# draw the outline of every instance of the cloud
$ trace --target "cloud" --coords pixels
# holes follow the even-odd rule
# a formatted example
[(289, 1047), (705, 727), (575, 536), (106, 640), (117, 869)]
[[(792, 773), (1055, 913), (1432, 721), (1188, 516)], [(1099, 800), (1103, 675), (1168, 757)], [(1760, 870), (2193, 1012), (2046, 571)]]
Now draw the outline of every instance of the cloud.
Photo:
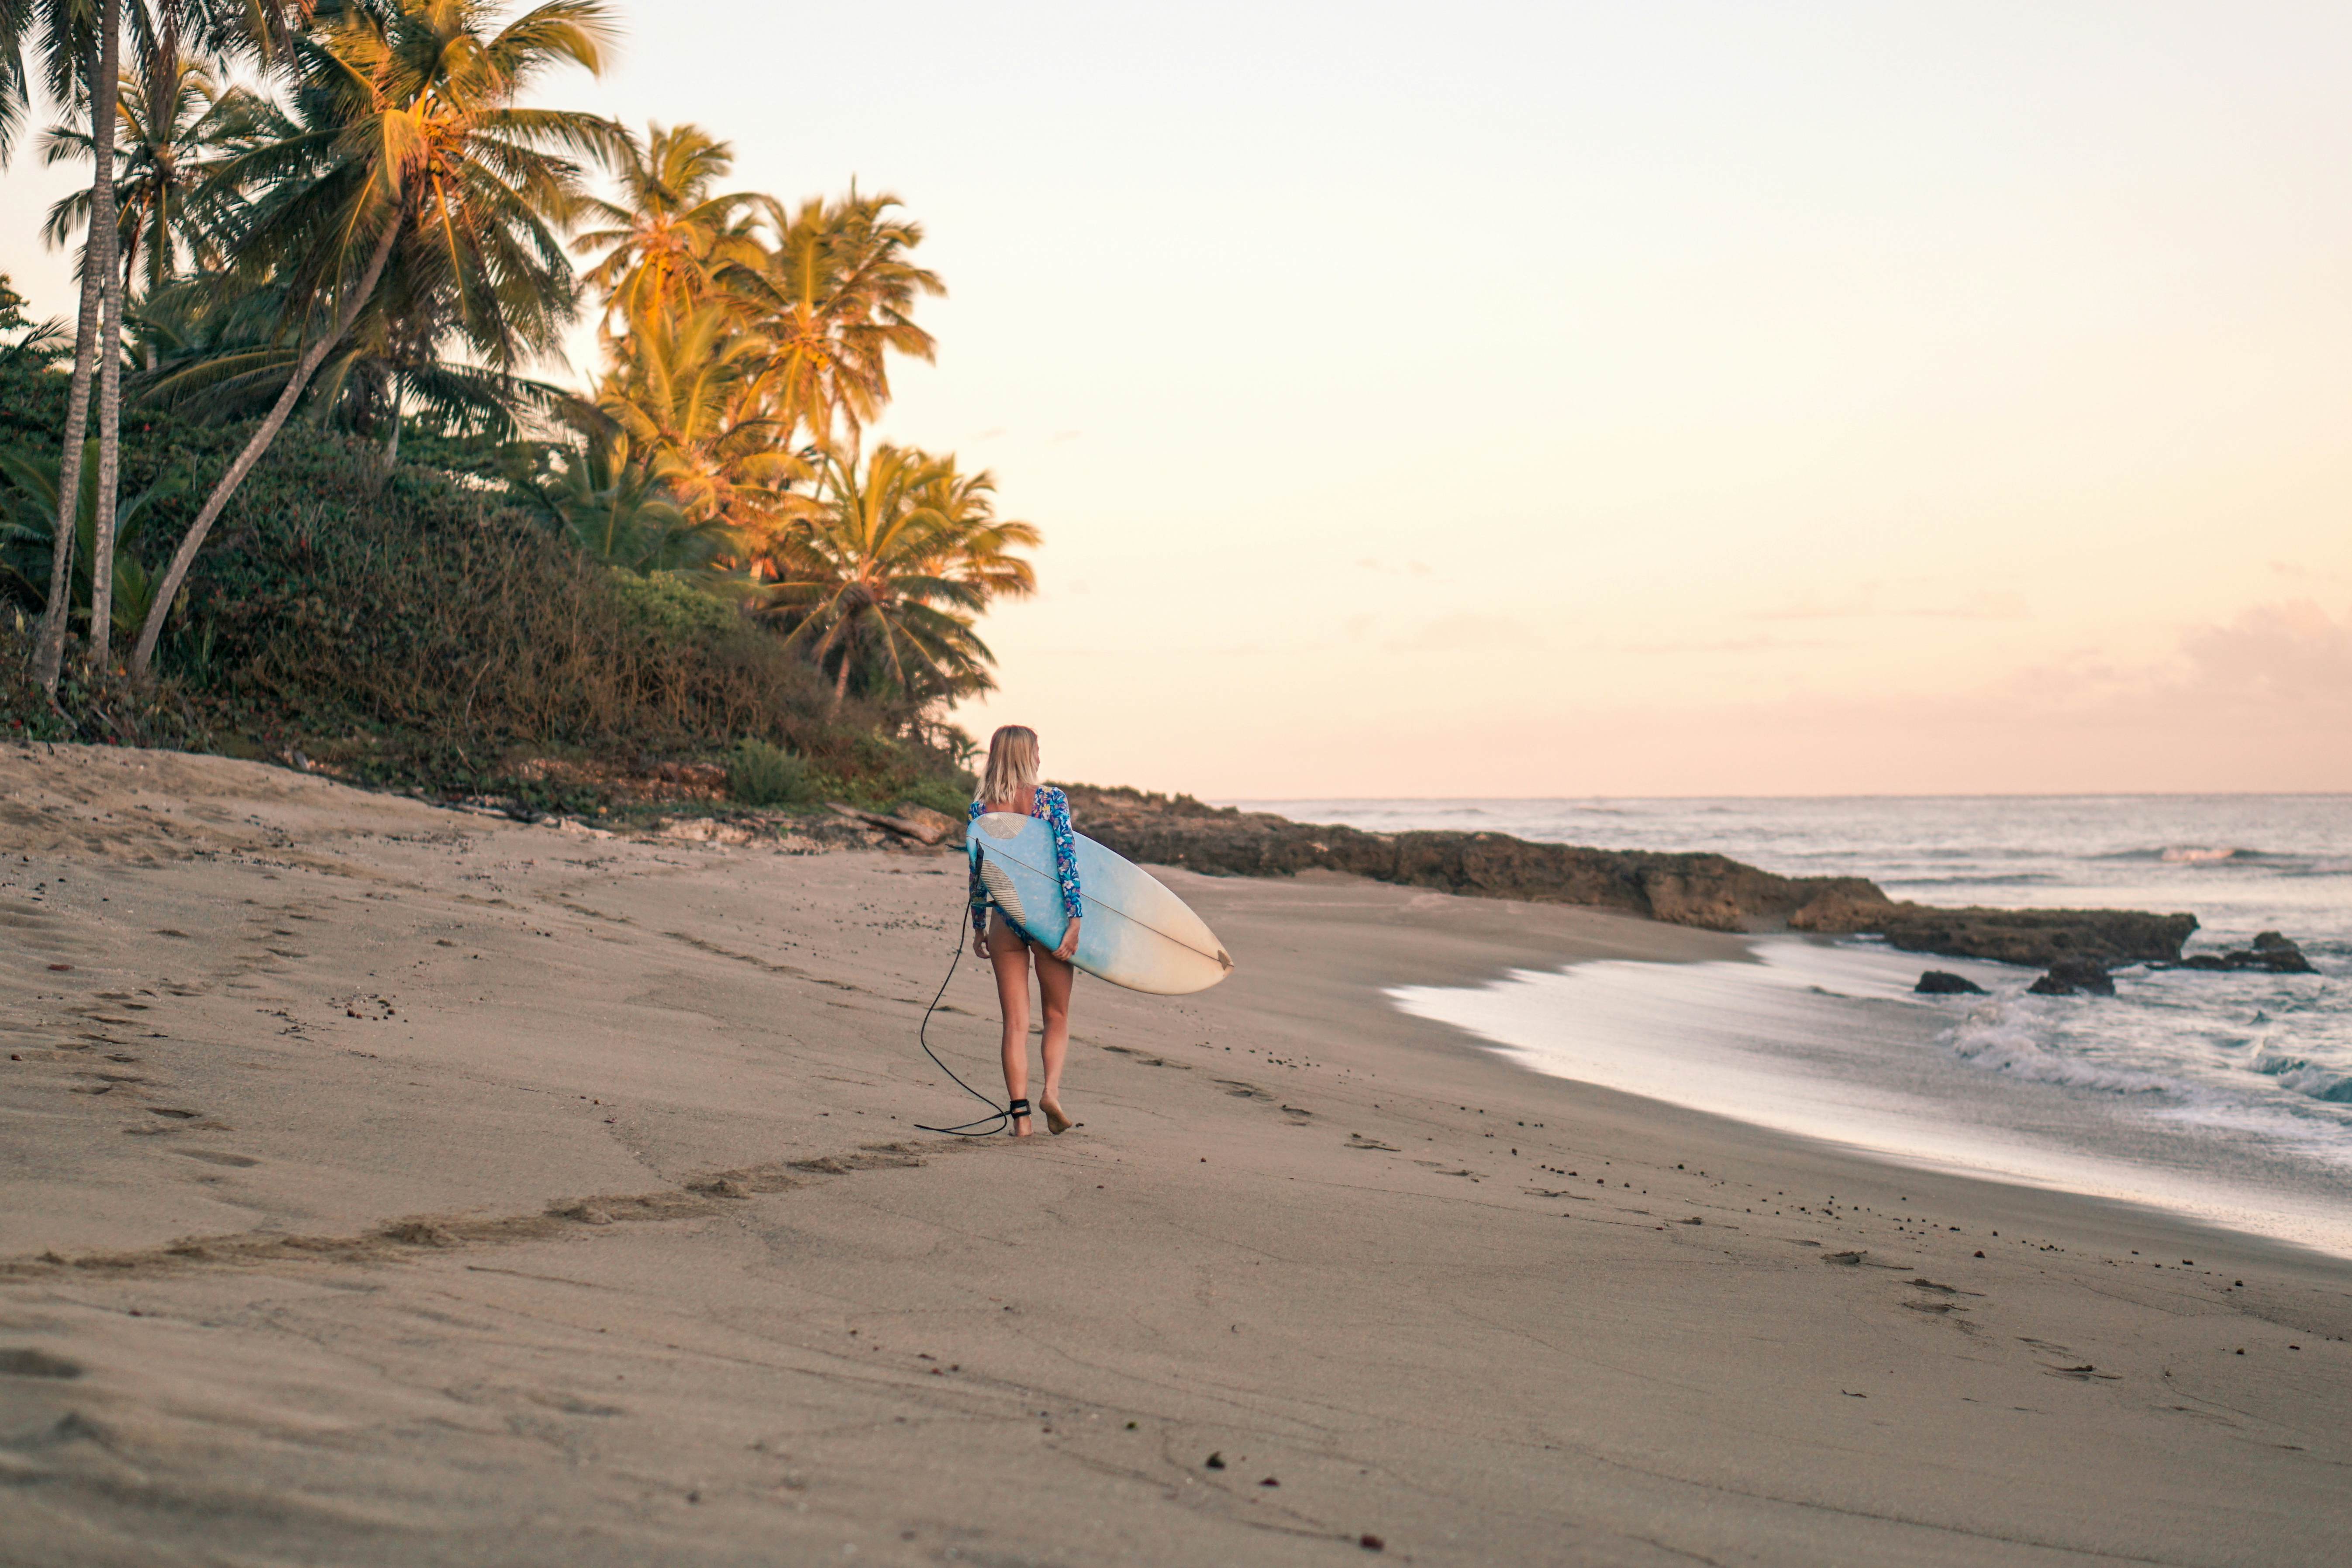
[(1913, 617), (1987, 621), (2018, 621), (2030, 618), (2030, 611), (2022, 595), (2017, 593), (1980, 590), (1958, 603), (1942, 605), (1928, 605), (1895, 610), (1893, 614)]
[(2203, 627), (2182, 637), (2181, 653), (2192, 671), (2184, 686), (2206, 693), (2326, 709), (2352, 709), (2352, 612), (2340, 623), (2314, 600), (2299, 599), (2252, 607), (2227, 625)]
[(2256, 711), (2338, 724), (2352, 709), (2352, 614), (2340, 622), (2314, 600), (2299, 599), (2252, 605), (2228, 621), (2186, 627), (2178, 634), (2173, 653), (2154, 659), (2120, 664), (2095, 647), (2021, 671), (1979, 694), (1979, 700), (2107, 718), (2152, 713), (2202, 714), (2212, 721), (2248, 717)]
[(1523, 625), (1508, 617), (1462, 611), (1428, 621), (1409, 633), (1384, 645), (1391, 651), (1420, 653), (1449, 653), (1529, 648), (1540, 646), (1541, 639)]
[(1828, 639), (1804, 639), (1759, 635), (1742, 637), (1614, 644), (1614, 651), (1634, 654), (1743, 653), (1822, 649), (1849, 647), (1851, 643)]
[(1746, 619), (1768, 621), (1813, 620), (1857, 617), (1875, 613), (1873, 601), (1877, 584), (1868, 583), (1829, 600), (1810, 590), (1778, 606), (1748, 612)]
[(1941, 584), (1921, 584), (1906, 591), (1897, 591), (1889, 602), (1883, 584), (1871, 582), (1828, 597), (1810, 590), (1775, 606), (1748, 612), (1747, 619), (1771, 622), (1861, 618), (1880, 616), (1898, 617), (1987, 621), (2016, 621), (2029, 618), (2031, 613), (2023, 595), (2013, 591), (1978, 589), (1955, 596)]

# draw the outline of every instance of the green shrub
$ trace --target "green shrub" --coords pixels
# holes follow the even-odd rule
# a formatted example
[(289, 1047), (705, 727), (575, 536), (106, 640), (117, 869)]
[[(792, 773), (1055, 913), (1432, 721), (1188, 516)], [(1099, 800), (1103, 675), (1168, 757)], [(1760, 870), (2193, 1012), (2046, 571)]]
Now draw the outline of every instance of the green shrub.
[(739, 803), (754, 806), (780, 806), (804, 804), (814, 797), (815, 782), (805, 759), (758, 739), (746, 739), (738, 744), (727, 766), (730, 795)]
[(552, 746), (619, 756), (703, 754), (732, 735), (759, 737), (847, 773), (867, 743), (876, 716), (858, 707), (830, 716), (828, 683), (795, 652), (681, 582), (627, 578), (593, 562), (498, 492), (425, 468), (386, 468), (372, 446), (291, 427), (243, 488), (195, 569), (165, 661), (198, 697), (233, 711), (236, 729), (343, 733), (357, 730), (480, 760)]
[(643, 627), (672, 639), (718, 636), (740, 628), (740, 618), (733, 606), (705, 592), (676, 572), (659, 571), (641, 575), (615, 570), (609, 584), (624, 614)]
[(901, 798), (962, 820), (971, 799), (971, 785), (955, 779), (935, 777), (920, 780), (907, 789)]

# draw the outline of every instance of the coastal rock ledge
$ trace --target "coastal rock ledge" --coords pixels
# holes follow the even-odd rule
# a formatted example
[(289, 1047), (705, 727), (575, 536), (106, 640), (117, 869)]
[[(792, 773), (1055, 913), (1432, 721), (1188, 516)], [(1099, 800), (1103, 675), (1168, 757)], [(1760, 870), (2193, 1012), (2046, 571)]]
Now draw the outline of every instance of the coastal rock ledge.
[(1891, 900), (1867, 878), (1785, 878), (1713, 854), (1604, 849), (1530, 842), (1498, 833), (1423, 831), (1381, 834), (1204, 805), (1189, 797), (1072, 784), (1065, 786), (1084, 832), (1127, 858), (1214, 875), (1279, 876), (1320, 869), (1471, 896), (1587, 906), (1726, 932), (1790, 929), (1832, 934), (1875, 934), (1903, 951), (2045, 966), (2065, 957), (2109, 963), (2175, 962), (2198, 923), (2193, 915), (2103, 910), (1943, 909)]

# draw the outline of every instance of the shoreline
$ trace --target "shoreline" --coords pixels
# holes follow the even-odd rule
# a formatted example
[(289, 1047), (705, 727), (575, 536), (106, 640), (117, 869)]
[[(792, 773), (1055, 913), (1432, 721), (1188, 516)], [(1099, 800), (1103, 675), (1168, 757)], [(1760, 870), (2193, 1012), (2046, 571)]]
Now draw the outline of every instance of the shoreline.
[[(2248, 1149), (2201, 1146), (2166, 1150), (2117, 1139), (2119, 1108), (2082, 1106), (2067, 1090), (1964, 1065), (1949, 1051), (1951, 1032), (1965, 1022), (1953, 1009), (1888, 992), (1916, 967), (1901, 955), (1791, 933), (1752, 937), (1749, 953), (1727, 972), (1683, 976), (1643, 963), (1583, 973), (1583, 962), (1551, 970), (1515, 969), (1457, 985), (1390, 987), (1389, 998), (1411, 1016), (1454, 1030), (1522, 1069), (1744, 1125), (1887, 1165), (2059, 1194), (2342, 1262), (2352, 1262), (2352, 1235), (2338, 1206), (2283, 1183), (2287, 1173), (2247, 1163)], [(1549, 1026), (1550, 1014), (1576, 1007), (1579, 1028), (1564, 1037)], [(1777, 967), (1798, 978), (1768, 979), (1755, 972)]]
[[(971, 1143), (916, 1133), (957, 1101), (912, 1041), (961, 912), (952, 856), (611, 840), (450, 813), (252, 764), (165, 753), (0, 751), (6, 1009), (0, 1256), (0, 1475), (25, 1506), (0, 1522), (0, 1548), (60, 1563), (205, 1551), (355, 1562), (739, 1563), (856, 1549), (858, 1561), (1360, 1562), (1365, 1533), (1411, 1561), (2317, 1561), (2352, 1527), (2352, 1269), (2336, 1260), (2075, 1195), (1903, 1168), (1738, 1122), (1525, 1071), (1472, 1037), (1401, 1015), (1382, 993), (1587, 959), (1738, 957), (1742, 938), (1581, 909), (1467, 899), (1331, 875), (1263, 881), (1169, 873), (1242, 963), (1223, 987), (1171, 1000), (1082, 986), (1067, 1091), (1079, 1133)], [(966, 1076), (991, 1071), (993, 1006), (967, 963), (931, 1037)]]

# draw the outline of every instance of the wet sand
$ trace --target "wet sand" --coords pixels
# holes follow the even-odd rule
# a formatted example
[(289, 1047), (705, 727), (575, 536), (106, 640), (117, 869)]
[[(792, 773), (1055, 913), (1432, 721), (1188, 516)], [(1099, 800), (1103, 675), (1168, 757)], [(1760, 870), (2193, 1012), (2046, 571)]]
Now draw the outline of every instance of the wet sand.
[[(1592, 913), (1464, 900), (1349, 880), (1169, 880), (1215, 926), (1242, 967), (1215, 992), (1167, 1001), (1082, 983), (1066, 1099), (1087, 1126), (1064, 1139), (951, 1141), (914, 1129), (977, 1111), (916, 1050), (915, 1024), (945, 968), (962, 889), (957, 856), (645, 843), (453, 813), (225, 759), (47, 748), (0, 752), (0, 1563), (2305, 1563), (2343, 1560), (2352, 1523), (2352, 1265), (2086, 1199), (1918, 1172), (1521, 1070), (1383, 1002), (1379, 990), (1593, 957), (1737, 957), (1738, 939)], [(992, 1088), (992, 998), (967, 959), (931, 1037), (977, 1083)]]

